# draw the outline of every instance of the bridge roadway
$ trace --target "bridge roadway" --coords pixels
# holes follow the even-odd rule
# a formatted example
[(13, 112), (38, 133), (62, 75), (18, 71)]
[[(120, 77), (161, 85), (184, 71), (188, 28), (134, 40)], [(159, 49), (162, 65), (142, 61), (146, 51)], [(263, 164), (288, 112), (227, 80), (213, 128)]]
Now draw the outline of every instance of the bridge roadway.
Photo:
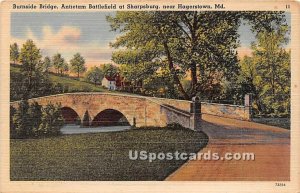
[(233, 153), (237, 153), (250, 152), (255, 154), (255, 161), (220, 161), (222, 160), (214, 161), (200, 160), (188, 161), (165, 180), (174, 181), (257, 181), (286, 181), (290, 180), (290, 131), (282, 128), (255, 123), (254, 122), (244, 121), (209, 115), (202, 115), (202, 129), (209, 137), (209, 144), (198, 153), (212, 152), (224, 156), (226, 152)]

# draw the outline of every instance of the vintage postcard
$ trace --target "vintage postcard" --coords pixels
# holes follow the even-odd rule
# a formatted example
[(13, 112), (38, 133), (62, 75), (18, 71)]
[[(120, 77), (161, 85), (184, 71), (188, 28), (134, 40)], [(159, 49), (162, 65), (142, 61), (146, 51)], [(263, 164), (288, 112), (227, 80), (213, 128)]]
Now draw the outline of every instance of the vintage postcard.
[(299, 44), (299, 3), (291, 1), (137, 1), (92, 1), (88, 0), (68, 1), (24, 1), (13, 0), (1, 2), (1, 54), (0, 77), (1, 131), (0, 192), (181, 192), (283, 192), (300, 193), (299, 124)]

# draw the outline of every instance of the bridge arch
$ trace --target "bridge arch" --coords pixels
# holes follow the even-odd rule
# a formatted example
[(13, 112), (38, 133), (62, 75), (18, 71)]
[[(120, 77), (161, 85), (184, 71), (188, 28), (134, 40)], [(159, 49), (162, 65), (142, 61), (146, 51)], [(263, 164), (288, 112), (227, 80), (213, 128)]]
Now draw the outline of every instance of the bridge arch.
[[(163, 126), (174, 122), (179, 123), (186, 127), (194, 129), (195, 125), (196, 116), (192, 108), (192, 102), (179, 100), (155, 98), (140, 96), (122, 94), (108, 93), (65, 93), (63, 94), (53, 95), (29, 99), (29, 104), (35, 101), (44, 106), (50, 103), (55, 104), (59, 104), (63, 107), (68, 107), (74, 110), (80, 118), (82, 125), (90, 126), (93, 121), (98, 121), (95, 118), (101, 112), (107, 109), (112, 109), (118, 111), (124, 115), (129, 123), (137, 127), (148, 126)], [(11, 105), (18, 109), (20, 101), (11, 102)], [(72, 113), (72, 118), (69, 119), (74, 121), (75, 113)], [(88, 115), (89, 119), (84, 119), (86, 113)]]
[(95, 117), (94, 117), (91, 123), (91, 126), (108, 126), (115, 125), (130, 126), (130, 125), (129, 121), (125, 114), (115, 109), (109, 109), (111, 108), (100, 111)]
[(65, 122), (65, 124), (80, 124), (80, 121), (81, 119), (79, 115), (73, 108), (66, 106), (65, 106), (61, 108), (61, 112)]

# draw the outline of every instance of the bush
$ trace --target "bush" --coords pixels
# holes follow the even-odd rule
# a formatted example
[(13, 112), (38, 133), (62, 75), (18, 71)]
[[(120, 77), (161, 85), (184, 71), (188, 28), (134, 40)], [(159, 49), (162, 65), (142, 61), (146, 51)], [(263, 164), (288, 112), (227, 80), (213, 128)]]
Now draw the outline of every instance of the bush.
[(28, 112), (29, 106), (29, 105), (27, 101), (21, 101), (18, 108), (13, 116), (12, 121), (13, 125), (12, 123), (11, 136), (13, 136), (15, 138), (28, 138), (31, 132), (31, 128), (27, 128), (30, 124), (30, 120)]
[(169, 128), (176, 129), (184, 129), (185, 127), (184, 128), (181, 124), (177, 123), (173, 123), (175, 122), (167, 124), (168, 129)]
[(41, 123), (37, 129), (35, 131), (35, 135), (36, 137), (55, 136), (60, 135), (60, 128), (63, 126), (64, 122), (61, 112), (60, 107), (60, 105), (56, 106), (52, 105), (54, 104), (49, 104), (44, 108), (42, 110), (42, 119)]
[(49, 136), (55, 136), (60, 134), (60, 129), (64, 123), (60, 108), (60, 105), (49, 104), (44, 108), (35, 102), (29, 105), (27, 101), (21, 101), (18, 109), (10, 108), (10, 125), (10, 138), (17, 138), (21, 139), (28, 138), (35, 138)]
[(16, 112), (16, 109), (14, 107), (10, 106), (10, 138), (15, 138), (15, 132), (16, 134), (15, 129), (15, 127), (13, 122), (13, 118)]

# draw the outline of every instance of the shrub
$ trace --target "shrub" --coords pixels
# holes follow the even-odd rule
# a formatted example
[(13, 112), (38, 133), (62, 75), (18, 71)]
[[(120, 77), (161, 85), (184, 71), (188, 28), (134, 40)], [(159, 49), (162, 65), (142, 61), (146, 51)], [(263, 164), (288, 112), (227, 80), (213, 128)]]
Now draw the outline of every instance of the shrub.
[(10, 138), (15, 138), (15, 132), (16, 134), (15, 127), (13, 122), (13, 118), (16, 112), (16, 109), (12, 106), (10, 106)]
[(10, 138), (33, 138), (49, 136), (55, 136), (60, 134), (60, 129), (63, 125), (63, 119), (60, 108), (60, 105), (49, 104), (45, 107), (40, 106), (37, 102), (33, 102), (30, 106), (27, 101), (20, 101), (19, 108), (15, 109), (12, 106), (10, 109)]
[(30, 125), (30, 120), (28, 112), (29, 106), (28, 102), (26, 101), (21, 101), (19, 105), (19, 107), (13, 117), (12, 122), (13, 123), (12, 125), (14, 129), (11, 131), (15, 133), (11, 134), (16, 138), (28, 138), (31, 132), (31, 128), (26, 127), (29, 125)]
[(176, 129), (184, 129), (185, 127), (184, 128), (181, 124), (177, 123), (173, 123), (175, 122), (167, 124), (168, 129), (169, 128)]
[(49, 104), (44, 108), (42, 110), (42, 116), (41, 123), (37, 129), (35, 131), (35, 135), (36, 137), (55, 136), (60, 135), (60, 128), (63, 126), (64, 122), (61, 112), (60, 107), (60, 105), (56, 106), (52, 105), (54, 104)]

